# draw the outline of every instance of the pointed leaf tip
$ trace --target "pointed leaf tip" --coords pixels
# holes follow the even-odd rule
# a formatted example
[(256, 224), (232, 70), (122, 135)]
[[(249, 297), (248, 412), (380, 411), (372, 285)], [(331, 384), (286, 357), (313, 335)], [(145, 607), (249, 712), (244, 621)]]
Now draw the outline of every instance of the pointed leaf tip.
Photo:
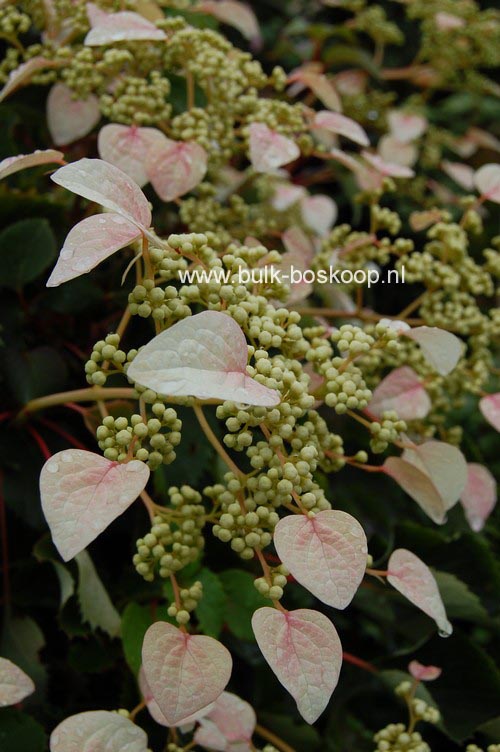
[(116, 167), (102, 160), (84, 158), (65, 166), (56, 171), (51, 177), (54, 182), (70, 191), (121, 215), (135, 224), (143, 230), (149, 228), (151, 221), (151, 211), (147, 199), (137, 184), (127, 175)]
[(336, 629), (327, 617), (316, 611), (308, 609), (300, 609), (284, 613), (271, 607), (262, 607), (255, 612), (252, 619), (252, 625), (257, 642), (264, 657), (279, 680), (296, 701), (299, 712), (306, 721), (312, 725), (325, 709), (338, 682), (342, 661), (342, 647)]
[(141, 237), (138, 227), (121, 215), (113, 213), (105, 213), (86, 218), (74, 226), (66, 238), (58, 260), (47, 282), (47, 287), (54, 287), (89, 272), (107, 258), (118, 250), (130, 244)]
[(413, 553), (405, 549), (397, 549), (392, 554), (388, 563), (388, 582), (406, 598), (436, 622), (441, 636), (449, 636), (453, 630), (452, 626), (447, 618), (446, 613), (436, 581), (427, 565)]
[(471, 527), (475, 532), (479, 532), (484, 526), (486, 520), (489, 516), (497, 503), (497, 484), (495, 478), (485, 466), (477, 463), (469, 463), (467, 466), (467, 482), (460, 498), (467, 521)]
[(6, 658), (0, 657), (0, 707), (15, 705), (23, 700), (35, 691), (35, 686), (32, 680), (23, 670)]

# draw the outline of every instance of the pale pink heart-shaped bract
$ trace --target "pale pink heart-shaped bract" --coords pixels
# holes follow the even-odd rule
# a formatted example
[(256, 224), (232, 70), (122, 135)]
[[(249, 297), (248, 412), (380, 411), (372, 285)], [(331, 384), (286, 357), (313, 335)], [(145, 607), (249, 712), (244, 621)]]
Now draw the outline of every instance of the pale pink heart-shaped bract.
[(454, 369), (463, 353), (464, 346), (461, 340), (455, 335), (450, 332), (436, 327), (421, 326), (404, 331), (404, 335), (416, 341), (426, 359), (441, 376), (447, 375)]
[(43, 511), (51, 531), (53, 542), (64, 560), (68, 561), (81, 551), (130, 506), (144, 489), (148, 481), (150, 472), (146, 464), (136, 460), (121, 464), (107, 459), (92, 452), (72, 448), (57, 453), (44, 464), (40, 477), (40, 489)]
[(0, 657), (0, 707), (5, 707), (19, 703), (35, 691), (35, 686), (32, 680), (23, 670), (6, 658)]
[(400, 141), (394, 136), (390, 134), (382, 137), (379, 142), (378, 147), (379, 156), (386, 162), (390, 162), (405, 167), (410, 167), (414, 165), (417, 159), (418, 153), (417, 149), (414, 144), (410, 142), (406, 143)]
[(0, 161), (0, 180), (19, 171), (32, 167), (45, 164), (62, 163), (64, 159), (64, 155), (62, 152), (50, 149), (45, 150), (37, 150), (29, 154), (21, 154), (14, 156), (8, 157)]
[(461, 495), (460, 500), (463, 507), (465, 515), (469, 524), (474, 531), (479, 532), (484, 526), (486, 520), (495, 506), (497, 501), (497, 484), (495, 478), (485, 466), (477, 463), (469, 463), (467, 466), (468, 472), (466, 485)]
[(413, 420), (425, 418), (431, 407), (431, 401), (419, 377), (411, 367), (403, 366), (394, 370), (383, 379), (374, 390), (372, 398), (367, 409), (378, 418), (386, 411), (395, 410), (402, 420)]
[(236, 0), (203, 0), (202, 4), (196, 9), (211, 15), (221, 22), (237, 29), (242, 35), (245, 38), (251, 42), (253, 49), (259, 49), (262, 43), (259, 25), (257, 18), (250, 5)]
[(464, 137), (478, 147), (492, 150), (500, 152), (500, 140), (492, 134), (485, 130), (471, 125)]
[(465, 190), (470, 191), (474, 190), (474, 169), (468, 165), (462, 163), (443, 160), (441, 166), (444, 172), (456, 183)]
[(166, 34), (152, 23), (139, 14), (128, 11), (122, 11), (115, 13), (106, 13), (93, 4), (88, 2), (87, 11), (91, 25), (91, 29), (85, 37), (84, 44), (88, 46), (100, 46), (122, 41), (138, 41), (142, 40), (155, 41), (162, 41), (167, 39)]
[(368, 136), (362, 127), (355, 121), (337, 112), (332, 112), (327, 110), (323, 110), (316, 113), (314, 120), (314, 126), (324, 129), (345, 137), (362, 146), (369, 146), (369, 141)]
[(474, 175), (474, 183), (481, 196), (495, 203), (500, 203), (500, 164), (490, 163), (492, 164), (487, 164), (478, 169)]
[(146, 168), (146, 163), (148, 152), (158, 154), (164, 148), (169, 146), (169, 140), (160, 130), (148, 127), (126, 126), (118, 124), (108, 124), (99, 130), (98, 141), (98, 149), (100, 158), (114, 165), (130, 177), (142, 188), (149, 180)]
[(148, 201), (137, 184), (127, 175), (116, 167), (102, 160), (84, 158), (58, 169), (50, 178), (59, 185), (128, 219), (144, 231), (151, 225), (151, 212)]
[(91, 94), (84, 100), (75, 100), (71, 89), (62, 83), (56, 83), (50, 90), (47, 100), (47, 124), (54, 143), (59, 146), (69, 144), (87, 135), (99, 121), (101, 116), (99, 102), (96, 96)]
[(66, 238), (57, 263), (46, 283), (47, 287), (55, 287), (90, 271), (115, 252), (141, 237), (141, 233), (137, 226), (123, 216), (113, 213), (103, 213), (86, 218), (73, 227)]
[(313, 196), (304, 197), (301, 201), (300, 207), (303, 221), (310, 228), (318, 235), (322, 237), (328, 233), (336, 221), (338, 214), (338, 208), (336, 203), (328, 195), (318, 194)]
[(316, 611), (309, 609), (301, 609), (285, 612), (269, 607), (261, 607), (252, 616), (252, 627), (261, 652), (280, 682), (296, 701), (299, 712), (308, 723), (313, 724), (325, 709), (337, 684), (342, 663), (342, 647), (336, 629), (327, 617)]
[(149, 179), (159, 197), (164, 201), (171, 201), (194, 189), (202, 180), (206, 173), (207, 167), (207, 153), (197, 142), (181, 142), (166, 139), (167, 143), (163, 148), (154, 148), (148, 151), (146, 157), (146, 171)]
[(442, 441), (430, 440), (420, 444), (405, 448), (402, 456), (404, 460), (409, 462), (427, 474), (432, 480), (445, 504), (447, 509), (451, 508), (459, 499), (465, 487), (467, 480), (467, 464), (462, 453), (457, 447)]
[(307, 195), (305, 188), (301, 186), (287, 183), (280, 183), (275, 190), (271, 202), (273, 208), (280, 212), (285, 211)]
[(403, 549), (396, 549), (389, 558), (387, 579), (390, 584), (412, 603), (420, 609), (436, 622), (441, 636), (449, 636), (453, 630), (451, 625), (447, 618), (446, 613), (436, 581), (430, 570), (424, 562), (409, 550)]
[(348, 513), (338, 510), (324, 510), (310, 517), (305, 515), (287, 515), (278, 522), (274, 532), (274, 543), (279, 557), (296, 580), (320, 600), (328, 605), (341, 609), (346, 608), (354, 596), (364, 576), (367, 558), (367, 545), (366, 536), (359, 522)]
[(420, 681), (434, 681), (441, 675), (442, 669), (436, 666), (432, 665), (425, 666), (416, 660), (410, 662), (408, 667), (409, 673), (416, 679)]
[(324, 73), (318, 72), (304, 68), (293, 72), (289, 77), (289, 82), (299, 82), (309, 89), (328, 109), (337, 112), (342, 112), (342, 104), (334, 84)]
[(81, 713), (71, 716), (60, 723), (53, 731), (50, 738), (50, 752), (148, 752), (148, 740), (145, 732), (131, 720), (117, 713), (101, 710), (95, 710)]
[(437, 28), (442, 31), (447, 31), (462, 28), (467, 24), (464, 19), (458, 16), (443, 11), (435, 14), (434, 18)]
[(300, 150), (296, 143), (289, 138), (267, 127), (264, 123), (254, 122), (249, 126), (249, 138), (250, 160), (255, 170), (264, 173), (273, 172), (278, 168), (296, 159), (300, 156)]
[(499, 392), (482, 397), (479, 403), (479, 408), (484, 417), (496, 430), (500, 432), (500, 392)]
[(234, 694), (227, 692), (223, 692), (216, 701), (212, 710), (203, 717), (194, 737), (196, 743), (219, 752), (250, 752), (250, 741), (255, 730), (256, 722), (256, 714), (250, 704)]
[(378, 172), (382, 175), (387, 177), (402, 178), (409, 178), (414, 176), (414, 171), (409, 167), (398, 164), (394, 162), (387, 162), (380, 156), (364, 150), (362, 153), (363, 158)]
[(409, 462), (399, 457), (390, 457), (385, 460), (383, 466), (384, 472), (397, 482), (401, 487), (422, 509), (436, 524), (444, 524), (446, 517), (446, 507), (436, 487), (427, 474)]
[(33, 75), (42, 69), (58, 67), (64, 63), (45, 58), (40, 56), (36, 56), (23, 63), (9, 74), (7, 81), (4, 86), (0, 91), (0, 102), (21, 86), (28, 83)]
[[(154, 697), (152, 692), (147, 682), (143, 667), (141, 666), (138, 676), (138, 680), (139, 688), (144, 699), (148, 710), (151, 716), (158, 724), (166, 727), (170, 726)], [(202, 718), (212, 710), (215, 704), (213, 702), (173, 725), (182, 729), (191, 729), (196, 721)]]
[(357, 96), (364, 93), (366, 89), (368, 79), (368, 75), (365, 71), (357, 69), (348, 69), (337, 73), (334, 77), (334, 82), (336, 87), (341, 94), (348, 96)]
[(391, 110), (388, 114), (387, 118), (390, 131), (393, 136), (401, 143), (408, 143), (417, 139), (425, 132), (428, 126), (428, 122), (426, 118), (416, 114), (406, 113), (399, 110)]
[(282, 256), (280, 263), (277, 267), (279, 270), (284, 282), (289, 284), (290, 288), (290, 293), (287, 300), (288, 303), (294, 304), (308, 297), (313, 292), (313, 283), (305, 280), (301, 277), (299, 281), (292, 281), (292, 269), (302, 273), (309, 269), (314, 255), (314, 248), (310, 240), (300, 228), (296, 226), (292, 226), (282, 234), (282, 241), (286, 251)]
[(273, 406), (281, 402), (279, 393), (259, 383), (249, 376), (246, 371), (248, 350), (245, 335), (237, 323), (225, 313), (214, 311), (205, 311), (180, 321), (158, 335), (140, 350), (127, 371), (128, 377), (136, 382), (161, 394), (191, 396), (203, 399), (215, 398), (262, 406)]
[(156, 622), (146, 631), (142, 651), (142, 663), (147, 684), (168, 724), (173, 725), (185, 720), (217, 699), (226, 687), (232, 671), (232, 660), (229, 652), (219, 641), (204, 635), (191, 635), (166, 622)]
[(415, 231), (421, 231), (426, 229), (442, 219), (443, 214), (443, 210), (439, 209), (433, 209), (429, 210), (412, 212), (409, 217), (409, 223), (411, 228)]

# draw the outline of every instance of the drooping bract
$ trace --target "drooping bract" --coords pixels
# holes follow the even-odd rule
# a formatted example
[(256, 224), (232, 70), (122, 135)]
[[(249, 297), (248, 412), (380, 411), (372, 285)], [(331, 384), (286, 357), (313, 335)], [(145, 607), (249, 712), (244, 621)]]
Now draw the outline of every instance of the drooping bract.
[(309, 724), (314, 723), (326, 707), (338, 681), (342, 662), (342, 647), (336, 629), (327, 617), (316, 611), (309, 609), (301, 609), (285, 612), (269, 607), (261, 607), (252, 616), (252, 626), (259, 647), (269, 665), (281, 683), (293, 697), (302, 716)]
[(413, 553), (405, 549), (396, 549), (392, 554), (388, 563), (388, 573), (387, 578), (390, 584), (411, 602), (435, 621), (442, 636), (447, 636), (451, 634), (453, 629), (447, 618), (446, 613), (436, 581), (427, 565)]
[(56, 83), (49, 92), (47, 100), (47, 124), (54, 143), (58, 146), (69, 144), (87, 135), (99, 121), (100, 115), (99, 101), (95, 95), (91, 94), (84, 100), (78, 100), (74, 98), (71, 89), (62, 83)]
[(495, 478), (489, 470), (483, 465), (476, 463), (468, 463), (467, 468), (467, 481), (460, 498), (466, 518), (469, 524), (474, 531), (479, 532), (483, 527), (487, 518), (491, 513), (497, 502), (497, 484)]
[(431, 406), (431, 401), (420, 378), (410, 366), (403, 366), (394, 370), (380, 382), (373, 392), (372, 398), (368, 406), (369, 412), (377, 417), (381, 417), (384, 412), (394, 410), (402, 420), (411, 420), (422, 419), (429, 413)]
[(214, 311), (205, 311), (178, 322), (157, 336), (141, 349), (128, 369), (127, 374), (130, 379), (161, 394), (188, 396), (193, 396), (203, 399), (214, 398), (239, 402), (252, 405), (273, 406), (280, 402), (280, 393), (259, 383), (247, 374), (247, 344), (245, 336), (238, 324), (227, 314)]

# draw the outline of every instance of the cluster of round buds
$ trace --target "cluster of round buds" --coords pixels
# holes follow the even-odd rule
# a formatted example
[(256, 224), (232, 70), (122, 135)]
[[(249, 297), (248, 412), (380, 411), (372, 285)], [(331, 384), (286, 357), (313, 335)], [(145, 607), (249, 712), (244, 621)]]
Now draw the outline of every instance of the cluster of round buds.
[(420, 698), (414, 697), (412, 695), (413, 684), (409, 681), (402, 681), (395, 689), (395, 694), (405, 699), (409, 706), (413, 716), (417, 721), (422, 720), (432, 724), (436, 724), (440, 722), (441, 717), (438, 709), (430, 705)]
[(118, 79), (115, 87), (101, 96), (100, 102), (103, 115), (113, 122), (123, 123), (127, 125), (135, 125), (146, 126), (169, 120), (171, 115), (171, 105), (165, 101), (170, 91), (170, 82), (157, 71), (153, 70), (148, 77), (123, 76)]
[(254, 580), (254, 585), (260, 594), (273, 600), (280, 600), (284, 593), (284, 588), (287, 583), (287, 579), (289, 572), (284, 565), (280, 565), (280, 566), (270, 569), (269, 578), (261, 577)]
[(179, 592), (180, 603), (176, 604), (172, 603), (168, 608), (167, 612), (170, 617), (176, 619), (177, 623), (182, 625), (187, 624), (190, 620), (190, 613), (196, 609), (203, 595), (203, 589), (201, 581), (196, 581), (190, 588), (182, 588)]
[(123, 366), (126, 362), (131, 362), (137, 353), (137, 350), (132, 350), (127, 353), (119, 348), (120, 338), (118, 334), (112, 333), (107, 335), (105, 339), (99, 341), (94, 345), (90, 358), (85, 365), (85, 370), (87, 382), (92, 385), (101, 386), (105, 385), (108, 374), (118, 371), (122, 372)]
[[(466, 752), (484, 752), (484, 750), (476, 745), (475, 744), (471, 744), (466, 747)], [(486, 752), (500, 752), (500, 744), (490, 744), (492, 745), (488, 745)]]
[(137, 552), (132, 559), (138, 573), (147, 581), (153, 581), (157, 568), (161, 578), (166, 578), (179, 571), (184, 567), (197, 559), (204, 546), (204, 538), (201, 531), (205, 523), (205, 511), (200, 494), (187, 485), (180, 488), (172, 487), (169, 490), (170, 501), (174, 509), (168, 508), (157, 510), (150, 533), (137, 540)]
[(385, 411), (382, 415), (382, 422), (375, 421), (370, 424), (370, 430), (372, 437), (370, 443), (370, 447), (374, 453), (383, 453), (390, 443), (394, 443), (398, 440), (401, 433), (407, 430), (407, 425), (405, 421), (401, 420), (395, 411)]
[(427, 743), (423, 741), (420, 733), (416, 732), (408, 733), (403, 723), (390, 724), (385, 728), (375, 734), (374, 741), (377, 743), (376, 752), (431, 752), (431, 749)]
[(174, 286), (170, 285), (165, 288), (156, 287), (153, 280), (143, 280), (142, 284), (136, 285), (129, 295), (128, 300), (130, 313), (145, 318), (151, 316), (155, 320), (163, 324), (181, 319), (191, 315), (191, 309), (179, 297), (178, 291)]
[(330, 365), (324, 363), (320, 368), (320, 372), (324, 377), (324, 400), (327, 406), (334, 408), (337, 414), (345, 414), (349, 408), (363, 410), (368, 404), (373, 394), (367, 387), (361, 370), (351, 362), (347, 364), (345, 359), (337, 357), (330, 360)]
[(130, 418), (107, 416), (103, 419), (102, 425), (98, 427), (96, 434), (99, 446), (107, 459), (114, 461), (122, 461), (128, 457), (147, 463), (151, 470), (155, 470), (162, 464), (170, 464), (174, 461), (176, 456), (174, 448), (180, 443), (182, 423), (173, 408), (166, 408), (162, 402), (156, 402), (151, 407), (154, 417), (147, 419), (138, 414), (133, 414)]
[(338, 329), (333, 330), (330, 335), (331, 342), (335, 343), (342, 357), (354, 357), (366, 353), (372, 348), (376, 340), (361, 327), (349, 324), (344, 324)]
[(371, 204), (371, 219), (377, 230), (385, 229), (392, 235), (396, 235), (400, 231), (402, 222), (398, 214), (392, 211), (386, 207), (382, 207), (377, 204)]
[(218, 484), (204, 489), (204, 494), (213, 500), (222, 512), (217, 523), (212, 528), (214, 535), (223, 542), (231, 544), (231, 548), (244, 560), (253, 559), (255, 550), (264, 548), (270, 544), (272, 540), (271, 532), (279, 520), (277, 513), (271, 512), (265, 507), (258, 507), (255, 501), (251, 498), (243, 499), (242, 486), (238, 478), (232, 473), (227, 473), (224, 477), (226, 485)]
[(4, 5), (0, 10), (0, 30), (2, 34), (11, 37), (16, 37), (20, 34), (24, 34), (29, 31), (31, 24), (31, 18), (14, 6), (10, 5)]

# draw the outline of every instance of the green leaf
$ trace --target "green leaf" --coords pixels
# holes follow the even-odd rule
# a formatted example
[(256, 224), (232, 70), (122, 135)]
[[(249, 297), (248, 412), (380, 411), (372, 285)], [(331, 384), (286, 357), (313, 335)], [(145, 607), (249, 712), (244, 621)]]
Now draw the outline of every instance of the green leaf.
[(88, 622), (93, 629), (99, 628), (106, 632), (112, 637), (119, 635), (121, 621), (118, 613), (113, 605), (88, 553), (85, 549), (75, 557), (79, 572), (79, 579), (77, 593), (83, 620)]
[(197, 575), (197, 579), (202, 583), (203, 589), (203, 596), (196, 609), (196, 613), (201, 629), (204, 634), (217, 638), (221, 631), (226, 611), (227, 603), (227, 598), (221, 581), (218, 576), (207, 568), (203, 568)]
[(254, 611), (263, 606), (269, 605), (269, 601), (259, 594), (253, 583), (254, 579), (252, 575), (242, 570), (230, 569), (218, 574), (227, 597), (225, 620), (229, 628), (237, 638), (254, 642), (255, 639), (251, 625), (251, 619)]
[(28, 617), (14, 618), (6, 610), (0, 649), (0, 654), (17, 665), (30, 676), (35, 684), (35, 694), (30, 697), (30, 701), (34, 699), (36, 695), (43, 693), (47, 679), (47, 671), (40, 661), (39, 653), (45, 646), (45, 638), (35, 621)]
[(317, 730), (312, 726), (286, 715), (264, 712), (259, 714), (259, 719), (266, 728), (268, 728), (280, 737), (284, 741), (293, 745), (293, 747), (299, 750), (308, 750), (308, 752), (313, 752), (320, 748), (321, 740)]
[(75, 584), (73, 576), (66, 566), (61, 563), (57, 552), (49, 535), (45, 535), (38, 541), (33, 550), (34, 556), (41, 562), (47, 561), (53, 565), (60, 587), (60, 608), (63, 608), (66, 603), (75, 591)]
[(43, 752), (46, 748), (46, 736), (42, 727), (33, 719), (28, 715), (12, 708), (0, 709), (0, 749), (4, 752)]
[(432, 687), (432, 693), (442, 713), (444, 728), (451, 738), (458, 742), (462, 742), (476, 731), (477, 727), (498, 716), (498, 709), (500, 705), (500, 673), (491, 657), (470, 639), (455, 630), (454, 634), (445, 640), (436, 638), (426, 645), (419, 653), (418, 658), (422, 663), (436, 665), (442, 667), (442, 674)]
[(47, 220), (39, 218), (30, 218), (12, 224), (0, 233), (0, 286), (17, 290), (35, 279), (49, 266), (56, 256), (57, 248), (55, 238)]
[(42, 346), (32, 350), (23, 352), (11, 348), (5, 363), (5, 367), (8, 384), (19, 403), (24, 404), (37, 397), (62, 390), (66, 384), (67, 372), (66, 364), (59, 353), (51, 347)]
[(489, 618), (488, 613), (481, 603), (477, 595), (472, 592), (465, 583), (464, 583), (454, 575), (446, 572), (435, 571), (434, 573), (449, 619), (461, 619), (476, 622), (486, 622)]
[(136, 675), (138, 674), (142, 661), (141, 653), (144, 636), (146, 631), (153, 622), (150, 606), (142, 606), (137, 603), (133, 602), (127, 605), (122, 616), (121, 633), (123, 649), (126, 661), (132, 672)]

